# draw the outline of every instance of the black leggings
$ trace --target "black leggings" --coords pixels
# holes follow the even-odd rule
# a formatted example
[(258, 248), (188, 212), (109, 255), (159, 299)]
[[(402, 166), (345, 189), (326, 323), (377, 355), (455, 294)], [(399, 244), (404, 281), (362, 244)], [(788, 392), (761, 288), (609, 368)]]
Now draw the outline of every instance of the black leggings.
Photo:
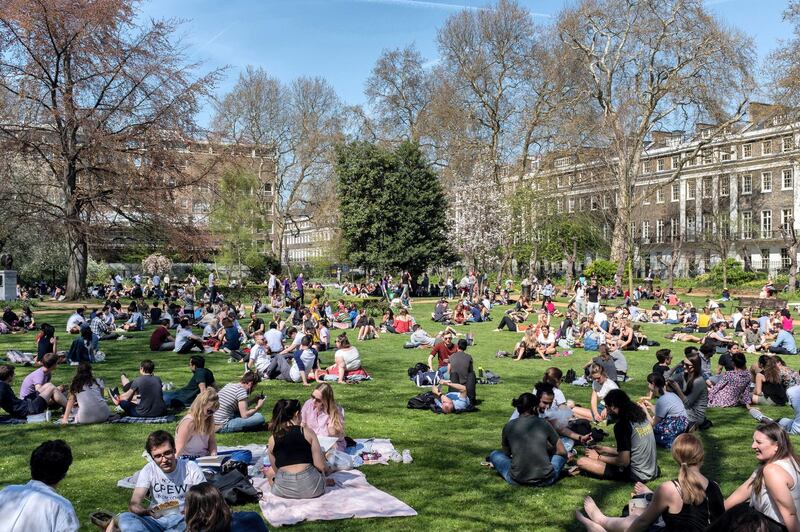
[(517, 332), (517, 326), (516, 322), (507, 315), (504, 315), (497, 328), (501, 331), (504, 327), (508, 327), (509, 331), (513, 332)]

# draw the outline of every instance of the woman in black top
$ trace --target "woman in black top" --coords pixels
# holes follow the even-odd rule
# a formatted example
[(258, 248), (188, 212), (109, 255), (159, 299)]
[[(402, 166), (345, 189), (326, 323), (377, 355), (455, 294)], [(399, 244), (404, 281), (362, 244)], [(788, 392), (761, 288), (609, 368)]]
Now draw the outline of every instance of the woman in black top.
[(316, 435), (312, 430), (301, 427), (301, 405), (299, 401), (280, 399), (275, 405), (271, 422), (269, 427), (272, 433), (268, 445), (268, 452), (271, 466), (264, 472), (271, 486), (271, 492), (278, 497), (293, 499), (317, 498), (323, 494), (326, 483), (325, 475), (329, 472), (326, 461)]
[(718, 517), (724, 513), (724, 499), (717, 483), (705, 477), (700, 471), (704, 457), (702, 442), (692, 433), (683, 433), (675, 439), (672, 449), (672, 457), (680, 466), (677, 480), (668, 481), (660, 485), (654, 493), (641, 483), (637, 483), (634, 489), (638, 495), (653, 494), (652, 500), (643, 512), (623, 518), (614, 518), (605, 516), (590, 497), (585, 497), (584, 508), (588, 518), (579, 512), (576, 513), (577, 519), (590, 531), (646, 531), (660, 516), (666, 525), (665, 530), (679, 530), (683, 532), (699, 532), (704, 530)]

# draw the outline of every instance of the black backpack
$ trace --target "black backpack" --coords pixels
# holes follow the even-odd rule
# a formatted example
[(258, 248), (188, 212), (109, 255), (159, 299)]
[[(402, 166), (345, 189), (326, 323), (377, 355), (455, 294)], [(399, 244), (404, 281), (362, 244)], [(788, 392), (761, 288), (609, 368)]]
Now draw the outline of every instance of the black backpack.
[(241, 505), (253, 503), (257, 503), (261, 497), (261, 492), (255, 489), (250, 480), (237, 469), (233, 469), (225, 473), (214, 475), (209, 482), (220, 490), (225, 500), (230, 505)]
[(569, 383), (573, 383), (576, 379), (576, 373), (573, 369), (569, 369), (566, 373), (564, 377), (564, 382)]
[(416, 364), (412, 367), (408, 369), (408, 375), (410, 379), (414, 379), (417, 374), (423, 372), (427, 372), (430, 368), (425, 364), (420, 362)]
[(430, 410), (435, 404), (435, 395), (431, 392), (425, 392), (409, 399), (407, 404), (407, 408), (412, 409)]

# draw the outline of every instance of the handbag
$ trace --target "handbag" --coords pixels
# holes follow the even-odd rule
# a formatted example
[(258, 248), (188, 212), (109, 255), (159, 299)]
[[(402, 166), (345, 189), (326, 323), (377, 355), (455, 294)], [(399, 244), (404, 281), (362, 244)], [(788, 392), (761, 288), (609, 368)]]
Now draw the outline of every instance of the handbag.
[(237, 469), (233, 469), (225, 473), (215, 475), (208, 481), (220, 491), (228, 505), (241, 505), (258, 502), (261, 499), (262, 493), (254, 487), (248, 478)]

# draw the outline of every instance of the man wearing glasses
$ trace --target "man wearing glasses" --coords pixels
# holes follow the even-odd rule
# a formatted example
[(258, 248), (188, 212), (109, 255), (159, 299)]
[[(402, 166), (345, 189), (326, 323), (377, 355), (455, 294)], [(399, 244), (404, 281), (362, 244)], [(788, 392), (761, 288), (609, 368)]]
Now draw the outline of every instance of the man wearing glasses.
[[(185, 497), (190, 487), (204, 482), (205, 478), (200, 468), (195, 462), (177, 458), (174, 439), (168, 432), (161, 430), (149, 434), (145, 447), (150, 459), (147, 464), (138, 474), (136, 484), (129, 506), (129, 512), (122, 513), (119, 517), (119, 527), (122, 532), (135, 531), (169, 531), (182, 532), (185, 528), (183, 510)], [(149, 495), (150, 499), (149, 507), (145, 505), (145, 498)]]

